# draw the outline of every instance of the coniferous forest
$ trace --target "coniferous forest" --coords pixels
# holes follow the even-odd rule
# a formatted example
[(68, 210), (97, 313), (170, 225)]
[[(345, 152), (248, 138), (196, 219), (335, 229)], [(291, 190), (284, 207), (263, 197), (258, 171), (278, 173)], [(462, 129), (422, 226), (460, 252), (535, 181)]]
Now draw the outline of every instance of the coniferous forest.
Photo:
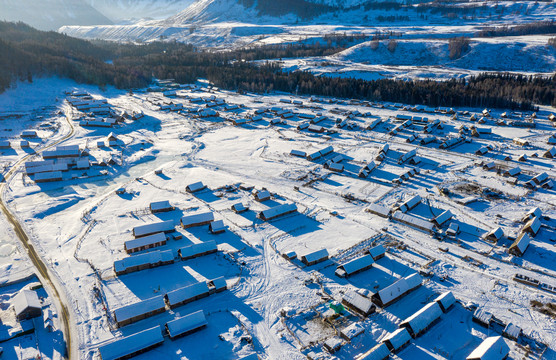
[(273, 59), (330, 55), (345, 48), (336, 41), (331, 44), (303, 44), (270, 46), (218, 52), (197, 49), (191, 45), (172, 42), (155, 42), (147, 44), (126, 44), (96, 41), (92, 42), (78, 39), (54, 32), (41, 32), (21, 23), (0, 22), (0, 93), (6, 90), (14, 81), (29, 81), (38, 76), (57, 76), (69, 78), (81, 83), (95, 84), (101, 87), (111, 85), (123, 89), (134, 89), (148, 86), (154, 78), (172, 78), (181, 83), (193, 82), (199, 78), (206, 78), (217, 86), (225, 89), (263, 93), (270, 91), (296, 92), (300, 94), (364, 99), (374, 101), (387, 101), (450, 107), (454, 106), (493, 107), (528, 110), (533, 109), (535, 104), (556, 106), (556, 73), (550, 77), (538, 77), (508, 74), (482, 74), (478, 76), (446, 81), (422, 80), (411, 81), (384, 79), (370, 81), (348, 78), (321, 77), (302, 71), (284, 72), (277, 61), (267, 62), (263, 59)]

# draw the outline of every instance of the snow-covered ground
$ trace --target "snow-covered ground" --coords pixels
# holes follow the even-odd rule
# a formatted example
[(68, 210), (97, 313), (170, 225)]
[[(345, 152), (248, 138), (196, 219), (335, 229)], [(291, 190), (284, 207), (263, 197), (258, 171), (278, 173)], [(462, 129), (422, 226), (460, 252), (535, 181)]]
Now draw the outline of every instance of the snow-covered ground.
[[(401, 359), (429, 358), (438, 359), (465, 358), (486, 336), (502, 332), (498, 324), (489, 330), (471, 321), (472, 307), (480, 306), (504, 323), (511, 322), (521, 327), (528, 340), (509, 341), (512, 359), (521, 358), (526, 352), (521, 344), (530, 343), (533, 358), (539, 358), (545, 343), (544, 359), (556, 359), (556, 321), (532, 307), (530, 302), (556, 303), (556, 294), (512, 281), (516, 272), (556, 287), (556, 268), (553, 264), (556, 233), (555, 193), (553, 189), (526, 189), (524, 183), (543, 171), (554, 180), (554, 160), (542, 157), (554, 128), (546, 118), (553, 109), (540, 108), (533, 129), (496, 125), (503, 110), (495, 110), (483, 125), (472, 122), (468, 113), (456, 115), (407, 111), (391, 104), (370, 104), (331, 99), (316, 101), (284, 94), (254, 95), (202, 88), (178, 91), (178, 98), (168, 98), (159, 93), (128, 93), (109, 88), (106, 92), (57, 79), (38, 79), (0, 95), (3, 140), (15, 141), (23, 129), (37, 129), (41, 138), (31, 146), (37, 150), (68, 133), (67, 117), (76, 131), (64, 144), (88, 148), (91, 160), (114, 158), (115, 163), (81, 172), (73, 171), (74, 179), (36, 185), (22, 170), (9, 180), (4, 197), (30, 237), (36, 249), (65, 290), (76, 325), (80, 358), (97, 359), (99, 346), (202, 309), (208, 321), (206, 329), (177, 340), (166, 339), (162, 345), (136, 359), (178, 358), (183, 359), (231, 359), (254, 353), (265, 359), (303, 359), (308, 351), (318, 349), (337, 329), (359, 321), (366, 331), (337, 353), (338, 358), (350, 358), (371, 348), (402, 321), (444, 291), (451, 290), (459, 302), (423, 335), (395, 356)], [(365, 319), (346, 313), (329, 324), (320, 320), (317, 314), (331, 298), (339, 301), (348, 289), (366, 289), (373, 292), (417, 271), (425, 277), (422, 287)], [(124, 242), (132, 239), (133, 227), (163, 220), (173, 220), (176, 229), (165, 245), (151, 250), (172, 250), (176, 263), (118, 276), (114, 272), (114, 261), (130, 257), (124, 250)], [(185, 286), (223, 276), (228, 290), (116, 329), (112, 310)], [(408, 213), (427, 222), (448, 208), (462, 231), (456, 238), (435, 239), (427, 233), (364, 211), (372, 202), (393, 208), (417, 193), (424, 200)], [(98, 99), (106, 99), (114, 109), (131, 113), (143, 112), (145, 116), (108, 129), (80, 127), (76, 119), (81, 115), (64, 100), (64, 90), (86, 90)], [(543, 210), (542, 228), (522, 257), (510, 256), (506, 251), (522, 225), (521, 217), (534, 206)], [(345, 280), (334, 274), (336, 266), (365, 252), (372, 244), (383, 244), (389, 251), (370, 269)], [(184, 229), (179, 226), (181, 216), (209, 211), (227, 227), (223, 234), (211, 234), (206, 225)], [(397, 114), (438, 119), (444, 125), (427, 136), (416, 122), (391, 135)], [(9, 229), (2, 236), (2, 266), (14, 257), (14, 268), (24, 269), (27, 263)], [(444, 151), (439, 143), (458, 134), (459, 127), (475, 125), (491, 132)], [(219, 252), (180, 262), (176, 252), (183, 246), (215, 240)], [(241, 107), (229, 111), (222, 105), (216, 107), (220, 117), (198, 118), (194, 114), (205, 105), (187, 99), (213, 97)], [(281, 256), (292, 251), (300, 255), (326, 248), (332, 259), (307, 268), (298, 260), (288, 261)], [(259, 220), (257, 212), (285, 203), (296, 203), (298, 212), (270, 221)], [(478, 163), (494, 161), (503, 170), (518, 166), (523, 170), (516, 180), (483, 169)], [(365, 179), (357, 176), (361, 168), (375, 159), (384, 143), (391, 145), (386, 157)], [(328, 130), (321, 134), (296, 128), (317, 113), (329, 117), (318, 124)], [(335, 152), (315, 161), (289, 155), (291, 149), (312, 153), (332, 145)], [(168, 199), (176, 209), (171, 212), (150, 214), (149, 203)], [(1, 155), (5, 170), (28, 153), (16, 149)], [(482, 235), (500, 225), (506, 236), (495, 245), (482, 239)], [(266, 110), (260, 120), (236, 127), (228, 119), (243, 119), (257, 110)], [(323, 167), (324, 161), (341, 155), (344, 171), (338, 174)], [(291, 110), (296, 115), (275, 126), (272, 108)], [(272, 199), (260, 202), (254, 200), (251, 187), (269, 189)], [(399, 157), (416, 148), (419, 164), (398, 163)], [(111, 131), (119, 138), (119, 146), (97, 147)], [(183, 113), (162, 111), (156, 103), (183, 104)], [(201, 180), (208, 188), (192, 195), (184, 190), (187, 185)], [(344, 119), (349, 111), (360, 111), (343, 128), (335, 127), (336, 118)], [(412, 135), (437, 139), (428, 145), (405, 141)], [(421, 172), (396, 185), (393, 181), (415, 167)], [(241, 201), (251, 210), (236, 215), (230, 207)], [(473, 195), (478, 201), (462, 206), (458, 200)], [(529, 140), (530, 145), (523, 147), (511, 141), (517, 137)], [(483, 156), (474, 155), (479, 148), (489, 145), (493, 148)], [(296, 99), (302, 104), (286, 104), (279, 99)], [(479, 114), (483, 109), (455, 109)], [(516, 120), (531, 114), (508, 114)], [(365, 128), (378, 119), (382, 121), (371, 130)], [(528, 161), (516, 160), (527, 153)], [(19, 276), (15, 269), (7, 278)], [(449, 222), (439, 228), (444, 233)]]

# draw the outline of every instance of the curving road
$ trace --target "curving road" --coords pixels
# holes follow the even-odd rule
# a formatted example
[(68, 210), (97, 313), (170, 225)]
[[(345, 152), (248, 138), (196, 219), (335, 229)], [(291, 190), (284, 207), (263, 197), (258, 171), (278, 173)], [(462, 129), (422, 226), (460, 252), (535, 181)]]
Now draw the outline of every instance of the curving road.
[(14, 214), (9, 209), (4, 198), (6, 187), (18, 169), (25, 161), (31, 157), (57, 145), (74, 136), (75, 130), (67, 114), (66, 120), (70, 128), (70, 132), (60, 139), (46, 146), (41, 148), (33, 154), (27, 155), (15, 163), (5, 176), (5, 183), (0, 184), (0, 210), (6, 217), (8, 221), (12, 226), (17, 236), (24, 247), (27, 251), (32, 262), (38, 271), (37, 275), (41, 281), (41, 283), (49, 289), (49, 293), (53, 296), (55, 305), (57, 307), (61, 322), (61, 329), (63, 333), (66, 345), (66, 357), (70, 359), (77, 359), (77, 356), (72, 351), (76, 351), (76, 347), (72, 346), (72, 332), (70, 328), (70, 322), (71, 314), (66, 303), (66, 298), (62, 287), (51, 274), (45, 263), (38, 254), (31, 242), (29, 237)]

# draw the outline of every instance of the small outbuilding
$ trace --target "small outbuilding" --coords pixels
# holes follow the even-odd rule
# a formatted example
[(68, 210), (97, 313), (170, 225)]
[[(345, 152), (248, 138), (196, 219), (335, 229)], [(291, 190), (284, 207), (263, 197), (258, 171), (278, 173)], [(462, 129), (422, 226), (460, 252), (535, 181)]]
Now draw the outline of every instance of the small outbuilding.
[(167, 332), (171, 339), (174, 339), (185, 336), (200, 330), (207, 326), (207, 321), (204, 314), (203, 310), (197, 311), (171, 321), (165, 324), (166, 333)]
[(411, 337), (409, 333), (406, 328), (400, 328), (387, 335), (382, 341), (387, 347), (391, 352), (396, 352), (402, 349), (410, 343)]

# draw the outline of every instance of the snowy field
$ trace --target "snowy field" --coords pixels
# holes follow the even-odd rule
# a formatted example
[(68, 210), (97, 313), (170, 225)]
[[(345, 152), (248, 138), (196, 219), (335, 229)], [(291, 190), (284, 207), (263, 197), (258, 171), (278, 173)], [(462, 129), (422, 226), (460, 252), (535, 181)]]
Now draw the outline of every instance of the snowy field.
[[(556, 304), (556, 294), (512, 280), (517, 273), (556, 287), (555, 245), (556, 235), (555, 191), (548, 182), (556, 176), (553, 158), (542, 157), (552, 146), (546, 142), (555, 130), (548, 118), (552, 109), (542, 108), (536, 115), (534, 128), (516, 127), (532, 115), (494, 110), (482, 119), (482, 109), (455, 109), (455, 114), (425, 109), (414, 111), (401, 104), (380, 104), (338, 99), (313, 99), (282, 94), (244, 95), (210, 88), (203, 82), (169, 93), (104, 91), (56, 79), (38, 79), (32, 84), (22, 84), (0, 96), (0, 139), (16, 143), (22, 130), (36, 130), (39, 137), (26, 149), (0, 150), (3, 176), (16, 164), (17, 172), (10, 176), (3, 196), (44, 261), (64, 289), (74, 323), (71, 330), (78, 339), (79, 359), (98, 359), (100, 346), (203, 309), (208, 325), (198, 332), (175, 340), (165, 338), (162, 345), (135, 357), (139, 359), (235, 359), (255, 353), (262, 359), (304, 359), (309, 352), (323, 352), (323, 343), (351, 324), (358, 322), (365, 332), (345, 344), (334, 356), (344, 360), (368, 351), (407, 318), (447, 290), (459, 301), (424, 333), (395, 355), (396, 359), (463, 359), (488, 336), (500, 333), (509, 321), (524, 330), (518, 341), (505, 339), (511, 350), (510, 358), (556, 359), (556, 324), (555, 319), (530, 303)], [(423, 278), (423, 285), (394, 303), (366, 317), (346, 311), (332, 320), (322, 320), (330, 302), (353, 289), (370, 295), (416, 272)], [(114, 310), (194, 284), (209, 282), (222, 276), (228, 289), (129, 324), (117, 327)], [(42, 148), (71, 133), (61, 145), (76, 145), (87, 152), (91, 168), (64, 172), (62, 181), (38, 183), (24, 171), (23, 161), (41, 161)], [(80, 126), (83, 114), (65, 100), (64, 91), (87, 91), (97, 100), (105, 99), (116, 113), (145, 114), (137, 120), (125, 118), (112, 128)], [(0, 256), (3, 283), (19, 278), (30, 266), (14, 235), (2, 217)], [(167, 220), (172, 226), (163, 245), (128, 255), (123, 245), (134, 238), (134, 227)], [(394, 210), (416, 194), (422, 200), (406, 212), (418, 224), (428, 224), (447, 209), (454, 215), (450, 220), (424, 231), (400, 221), (381, 217), (364, 210), (375, 203)], [(171, 251), (174, 263), (116, 276), (113, 263), (159, 250)], [(509, 255), (508, 249), (523, 225), (524, 214), (537, 206), (542, 212), (541, 227), (522, 256)], [(369, 269), (344, 279), (335, 274), (337, 266), (357, 257), (375, 245), (383, 245), (388, 251)], [(185, 228), (179, 225), (183, 216), (209, 211), (226, 226), (224, 233), (211, 233), (207, 224)], [(218, 252), (182, 261), (177, 251), (187, 246), (215, 241)], [(257, 214), (278, 205), (294, 203), (296, 211), (266, 222)], [(472, 321), (473, 310), (479, 306), (497, 318), (489, 329)], [(321, 249), (327, 249), (330, 258), (309, 267), (299, 257)], [(293, 149), (311, 154), (332, 145), (333, 152), (313, 160), (289, 154)], [(7, 354), (17, 354), (17, 347), (34, 348), (33, 341), (12, 342), (1, 344)], [(168, 200), (174, 210), (152, 214), (150, 203)], [(496, 244), (482, 237), (499, 226), (504, 233)], [(525, 184), (544, 171), (548, 178), (532, 190)], [(252, 191), (267, 189), (271, 198), (257, 202)], [(467, 139), (444, 150), (443, 143), (462, 134)], [(40, 347), (44, 359), (59, 359), (61, 354)], [(185, 187), (200, 181), (207, 187), (191, 194)], [(360, 170), (372, 162), (377, 166), (365, 177), (359, 177)], [(117, 137), (116, 144), (98, 145), (111, 133)], [(321, 117), (316, 133), (306, 128), (310, 121)], [(240, 202), (250, 209), (237, 214), (230, 208)], [(502, 173), (519, 166), (521, 174), (505, 177)], [(456, 236), (446, 235), (450, 224), (460, 226)], [(385, 143), (390, 148), (380, 161), (376, 159)], [(514, 142), (514, 137), (529, 141), (525, 147)], [(2, 295), (3, 311), (11, 296)], [(341, 172), (332, 171), (333, 163), (343, 167)], [(416, 149), (415, 157), (399, 161)], [(478, 137), (472, 135), (472, 126), (480, 130)], [(294, 251), (298, 259), (283, 258)], [(482, 166), (494, 161), (494, 170)], [(170, 105), (179, 111), (162, 110)], [(489, 147), (482, 156), (476, 151)]]

